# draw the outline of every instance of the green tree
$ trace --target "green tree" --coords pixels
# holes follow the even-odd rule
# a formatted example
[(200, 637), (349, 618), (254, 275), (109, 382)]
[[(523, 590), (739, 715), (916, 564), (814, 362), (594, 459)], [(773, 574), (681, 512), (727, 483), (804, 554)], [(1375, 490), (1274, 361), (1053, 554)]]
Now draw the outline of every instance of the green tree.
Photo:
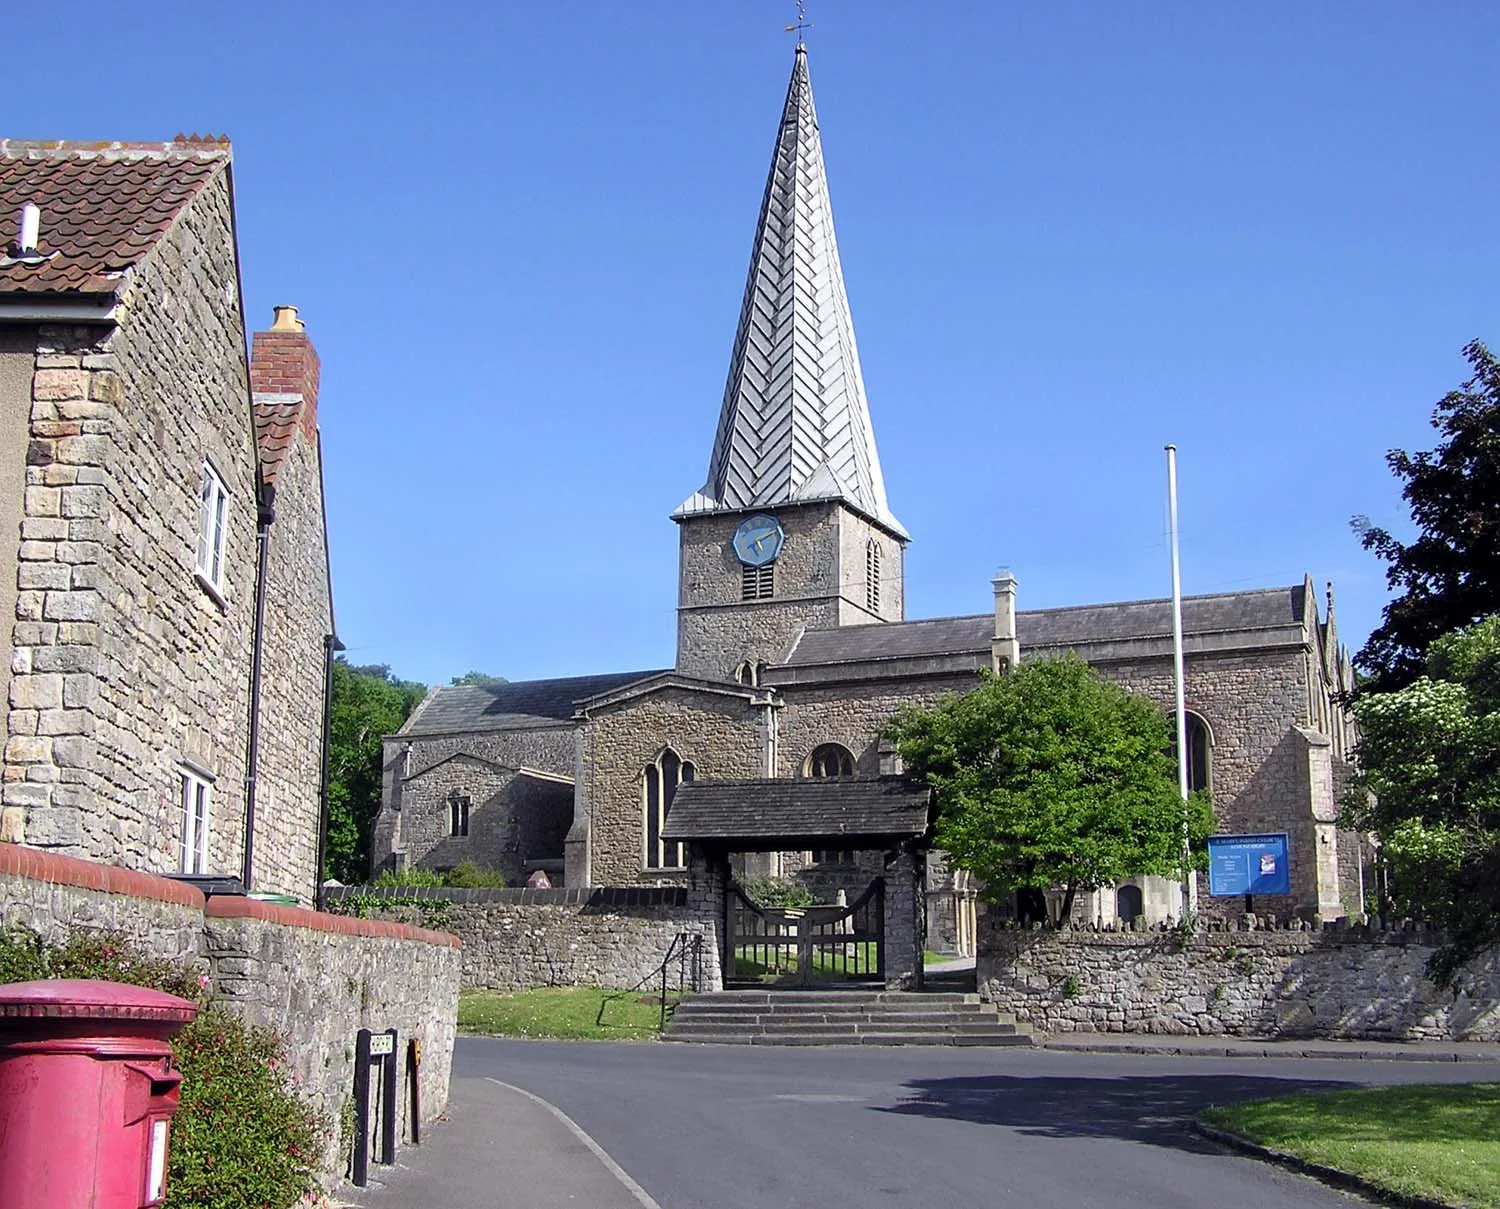
[(460, 676), (453, 677), (449, 683), (453, 686), (468, 686), (491, 687), (510, 683), (506, 677), (496, 676), (475, 670), (471, 670)]
[(1462, 350), (1474, 371), (1468, 381), (1438, 402), (1431, 423), (1443, 436), (1436, 449), (1413, 454), (1397, 449), (1387, 455), (1388, 466), (1404, 482), (1403, 491), (1418, 532), (1413, 541), (1403, 542), (1362, 516), (1353, 520), (1364, 546), (1387, 563), (1387, 585), (1397, 593), (1355, 661), (1371, 681), (1363, 688), (1389, 692), (1411, 683), (1424, 672), (1427, 649), (1438, 638), (1500, 610), (1500, 362), (1477, 340)]
[(381, 800), (381, 740), (400, 727), (427, 691), (423, 684), (394, 679), (386, 665), (351, 666), (342, 656), (334, 663), (330, 718), (329, 755), (330, 768), (328, 833), (324, 875), (346, 883), (365, 881), (369, 871), (371, 835)]
[(1058, 919), (1068, 919), (1075, 893), (1139, 874), (1181, 875), (1184, 823), (1196, 853), (1213, 826), (1207, 794), (1196, 794), (1186, 806), (1181, 799), (1172, 755), (1173, 729), (1169, 718), (1154, 704), (1105, 681), (1076, 656), (1026, 663), (1003, 677), (989, 677), (969, 695), (948, 697), (930, 710), (909, 707), (896, 716), (889, 730), (910, 772), (934, 786), (938, 803), (937, 842), (962, 866), (983, 880), (991, 897), (1015, 892), (1034, 918), (1041, 892), (1058, 885), (1066, 891)]
[(1398, 691), (1359, 696), (1354, 707), (1361, 734), (1358, 755), (1361, 772), (1344, 812), (1350, 824), (1380, 836), (1392, 907), (1399, 912), (1427, 917), (1447, 928), (1449, 938), (1436, 954), (1429, 970), (1438, 981), (1448, 981), (1466, 960), (1500, 942), (1500, 614), (1436, 640), (1430, 646), (1425, 673)]

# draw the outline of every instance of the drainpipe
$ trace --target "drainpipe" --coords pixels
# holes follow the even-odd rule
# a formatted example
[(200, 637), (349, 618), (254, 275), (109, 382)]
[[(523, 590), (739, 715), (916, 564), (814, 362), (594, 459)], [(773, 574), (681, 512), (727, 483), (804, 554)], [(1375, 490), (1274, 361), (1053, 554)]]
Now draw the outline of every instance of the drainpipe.
[(270, 527), (275, 518), (273, 485), (263, 484), (257, 510), (258, 567), (255, 598), (245, 790), (245, 825), (241, 882), (246, 895), (252, 890), (256, 793), (258, 762), (260, 699), (264, 629), (264, 610), (267, 585)]
[(347, 649), (336, 635), (330, 633), (324, 637), (325, 655), (325, 669), (321, 758), (319, 830), (315, 871), (314, 900), (315, 909), (322, 911), (325, 907), (324, 872), (329, 815), (331, 700), (333, 684), (333, 671), (336, 654)]

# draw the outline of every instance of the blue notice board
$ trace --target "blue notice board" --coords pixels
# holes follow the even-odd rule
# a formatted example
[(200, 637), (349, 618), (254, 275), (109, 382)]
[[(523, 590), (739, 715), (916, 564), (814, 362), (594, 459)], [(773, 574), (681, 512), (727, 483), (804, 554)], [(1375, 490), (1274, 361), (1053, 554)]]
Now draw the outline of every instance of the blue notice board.
[(1209, 893), (1213, 896), (1234, 896), (1252, 894), (1291, 894), (1287, 833), (1268, 834), (1211, 836), (1208, 840), (1209, 862)]

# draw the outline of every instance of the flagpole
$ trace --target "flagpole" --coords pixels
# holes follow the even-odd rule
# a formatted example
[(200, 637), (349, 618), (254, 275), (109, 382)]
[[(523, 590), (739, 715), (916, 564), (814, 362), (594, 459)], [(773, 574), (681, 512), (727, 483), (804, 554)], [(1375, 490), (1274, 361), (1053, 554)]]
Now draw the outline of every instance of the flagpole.
[(1197, 882), (1189, 865), (1190, 853), (1186, 804), (1189, 797), (1188, 762), (1190, 756), (1187, 737), (1180, 564), (1178, 533), (1176, 445), (1168, 444), (1165, 448), (1167, 456), (1169, 507), (1169, 540), (1171, 560), (1174, 673), (1179, 792), (1184, 803), (1183, 830), (1183, 901), (1185, 918), (1195, 918), (1197, 913)]

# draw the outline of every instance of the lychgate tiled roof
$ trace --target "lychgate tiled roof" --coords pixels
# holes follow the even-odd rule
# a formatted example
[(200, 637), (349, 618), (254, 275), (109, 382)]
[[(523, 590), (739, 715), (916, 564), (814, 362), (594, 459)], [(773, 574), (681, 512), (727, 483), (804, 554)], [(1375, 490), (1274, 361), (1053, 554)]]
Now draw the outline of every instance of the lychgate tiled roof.
[(724, 509), (746, 509), (814, 499), (844, 499), (900, 535), (905, 533), (888, 508), (837, 247), (819, 132), (804, 48), (798, 47), (754, 241), (751, 263), (706, 484), (679, 508), (678, 517)]
[[(786, 663), (791, 666), (924, 657), (989, 651), (994, 631), (994, 614), (969, 616), (805, 631)], [(1162, 599), (1017, 612), (1016, 627), (1023, 660), (1032, 651), (1086, 646), (1090, 644), (1171, 637), (1170, 600)], [(1184, 635), (1247, 634), (1302, 625), (1305, 591), (1299, 586), (1189, 597), (1183, 599)]]
[(663, 829), (663, 838), (691, 840), (778, 841), (837, 841), (842, 839), (911, 837), (924, 834), (928, 828), (931, 791), (899, 776), (862, 779), (806, 779), (708, 780), (684, 782), (677, 790)]
[(521, 728), (571, 721), (576, 702), (605, 693), (636, 681), (661, 674), (659, 670), (525, 681), (489, 686), (464, 685), (442, 687), (433, 691), (398, 733), (404, 736)]
[(37, 252), (46, 259), (40, 264), (0, 263), (0, 294), (108, 296), (119, 288), (121, 276), (149, 253), (184, 207), (231, 160), (229, 142), (210, 138), (157, 144), (0, 141), (0, 259), (10, 258), (17, 235), (16, 222), (21, 206), (30, 201), (42, 211)]

